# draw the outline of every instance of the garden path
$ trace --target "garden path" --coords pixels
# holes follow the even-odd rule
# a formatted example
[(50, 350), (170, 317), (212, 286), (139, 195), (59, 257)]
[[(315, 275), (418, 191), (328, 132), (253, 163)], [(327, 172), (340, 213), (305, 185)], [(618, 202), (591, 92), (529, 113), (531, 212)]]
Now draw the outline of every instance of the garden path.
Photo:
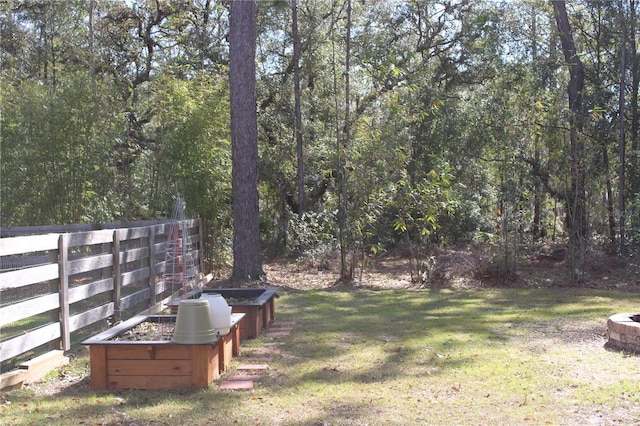
[(279, 347), (286, 345), (286, 341), (282, 339), (287, 337), (293, 329), (295, 322), (289, 322), (273, 321), (269, 327), (264, 329), (261, 335), (270, 340), (264, 345), (268, 348), (250, 350), (248, 354), (243, 354), (239, 357), (240, 363), (237, 367), (235, 374), (229, 374), (223, 377), (219, 385), (220, 389), (237, 390), (250, 390), (254, 388), (254, 383), (259, 382), (262, 377), (264, 372), (269, 370), (269, 363), (276, 357), (281, 356), (281, 350)]

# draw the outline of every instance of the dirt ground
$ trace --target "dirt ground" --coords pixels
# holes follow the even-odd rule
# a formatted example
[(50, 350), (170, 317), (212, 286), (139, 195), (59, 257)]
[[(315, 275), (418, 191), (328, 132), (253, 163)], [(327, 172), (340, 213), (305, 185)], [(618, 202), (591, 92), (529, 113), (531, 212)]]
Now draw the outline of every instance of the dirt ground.
[[(584, 279), (576, 282), (571, 280), (570, 268), (565, 248), (560, 246), (542, 246), (525, 253), (518, 253), (516, 262), (507, 267), (501, 257), (482, 248), (439, 249), (431, 253), (431, 266), (429, 274), (418, 278), (411, 274), (411, 253), (407, 250), (397, 250), (377, 256), (370, 256), (357, 263), (353, 270), (353, 279), (349, 281), (340, 280), (340, 264), (338, 256), (327, 257), (317, 262), (301, 261), (293, 259), (279, 259), (266, 261), (263, 266), (269, 284), (292, 290), (304, 290), (348, 286), (374, 288), (441, 288), (464, 289), (500, 287), (531, 288), (554, 288), (565, 287), (634, 290), (640, 289), (640, 265), (635, 264), (633, 259), (625, 259), (597, 250), (591, 250), (586, 255)], [(230, 287), (239, 285), (223, 279), (211, 282), (210, 287)], [(265, 285), (245, 281), (241, 286)], [(228, 276), (230, 271), (221, 271), (221, 275)]]

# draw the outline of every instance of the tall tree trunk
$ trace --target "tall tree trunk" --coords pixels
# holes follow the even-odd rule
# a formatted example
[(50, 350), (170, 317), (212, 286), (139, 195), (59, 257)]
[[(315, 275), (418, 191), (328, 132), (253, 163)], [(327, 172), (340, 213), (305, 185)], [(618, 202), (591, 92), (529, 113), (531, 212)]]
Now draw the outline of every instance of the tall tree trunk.
[(620, 165), (619, 176), (619, 223), (620, 245), (619, 247), (620, 255), (627, 256), (626, 231), (625, 226), (626, 222), (625, 179), (625, 164), (626, 160), (625, 155), (626, 148), (625, 127), (625, 102), (626, 80), (626, 24), (623, 1), (618, 1), (621, 30), (620, 74), (619, 101), (619, 161)]
[(339, 154), (340, 184), (339, 232), (341, 259), (341, 279), (351, 279), (350, 269), (347, 264), (347, 241), (348, 205), (346, 160), (347, 152), (350, 140), (350, 62), (351, 36), (351, 0), (347, 0), (346, 42), (345, 65), (345, 106), (344, 129), (343, 140), (338, 145)]
[(564, 0), (553, 0), (553, 5), (555, 18), (566, 63), (569, 67), (570, 77), (568, 88), (568, 100), (570, 113), (569, 122), (571, 149), (570, 167), (571, 171), (571, 187), (570, 192), (567, 196), (567, 218), (570, 237), (571, 280), (576, 281), (582, 280), (584, 274), (585, 256), (587, 240), (586, 191), (585, 150), (584, 142), (580, 136), (582, 117), (582, 91), (584, 87), (584, 68), (575, 47)]
[[(629, 104), (630, 126), (630, 134), (629, 139), (631, 146), (631, 154), (629, 159), (630, 165), (630, 170), (636, 171), (640, 167), (638, 155), (639, 145), (640, 117), (638, 105), (638, 95), (640, 83), (640, 71), (638, 49), (635, 35), (637, 26), (636, 21), (636, 0), (629, 0), (629, 23), (628, 34), (632, 35), (628, 39), (629, 47), (628, 52), (629, 56), (628, 60), (630, 63), (631, 83)], [(640, 191), (640, 174), (633, 172), (626, 178), (628, 190), (627, 194), (638, 194)], [(633, 214), (629, 218), (629, 229), (637, 229), (638, 223)], [(627, 251), (631, 250), (638, 250), (638, 242), (633, 238), (633, 248), (627, 246)], [(627, 241), (627, 245), (631, 242)]]
[(256, 4), (255, 0), (234, 0), (231, 4), (231, 11), (229, 41), (230, 47), (230, 77), (232, 160), (233, 228), (233, 280), (259, 279), (264, 275), (260, 253), (258, 178), (257, 161), (258, 157), (257, 140), (256, 82), (255, 69), (255, 48)]
[(295, 118), (295, 135), (297, 151), (297, 178), (298, 200), (298, 214), (301, 218), (305, 211), (304, 170), (304, 158), (303, 143), (302, 124), (301, 101), (300, 76), (299, 64), (300, 44), (298, 29), (297, 4), (297, 0), (291, 0), (292, 12), (293, 57), (294, 77)]

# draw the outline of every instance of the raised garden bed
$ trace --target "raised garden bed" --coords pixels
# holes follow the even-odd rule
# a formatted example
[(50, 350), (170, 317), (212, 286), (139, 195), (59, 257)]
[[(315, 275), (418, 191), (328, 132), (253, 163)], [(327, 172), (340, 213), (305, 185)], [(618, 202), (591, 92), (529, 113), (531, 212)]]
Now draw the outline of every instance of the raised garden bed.
[[(233, 314), (230, 332), (212, 344), (176, 344), (171, 341), (169, 332), (160, 332), (175, 323), (175, 315), (136, 316), (83, 342), (83, 344), (89, 346), (91, 371), (90, 384), (93, 389), (170, 389), (184, 387), (205, 388), (225, 370), (233, 356), (238, 356), (240, 351), (240, 324), (245, 315), (241, 314)], [(160, 331), (157, 340), (135, 340), (139, 338), (149, 338), (149, 325), (144, 323), (156, 324)], [(143, 323), (147, 327), (140, 327)]]
[[(198, 290), (192, 292), (187, 295), (187, 298), (199, 298), (202, 293), (214, 293), (221, 294), (232, 308), (232, 313), (243, 313), (247, 315), (240, 325), (240, 339), (254, 338), (260, 335), (263, 329), (269, 325), (275, 318), (275, 298), (279, 287), (270, 287), (268, 288), (222, 288)], [(173, 301), (168, 304), (173, 313), (177, 312), (177, 307), (180, 301)]]

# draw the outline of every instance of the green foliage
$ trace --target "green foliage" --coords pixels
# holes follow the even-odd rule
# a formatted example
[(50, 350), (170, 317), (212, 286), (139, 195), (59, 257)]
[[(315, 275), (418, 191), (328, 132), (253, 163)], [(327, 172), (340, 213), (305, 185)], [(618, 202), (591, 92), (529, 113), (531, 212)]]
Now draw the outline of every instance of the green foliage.
[(114, 172), (109, 156), (111, 140), (120, 130), (120, 121), (110, 108), (113, 103), (108, 85), (79, 73), (59, 78), (56, 88), (51, 89), (34, 82), (24, 82), (17, 86), (5, 80), (3, 86), (5, 96), (3, 100), (5, 113), (2, 117), (2, 221), (4, 226), (14, 225), (100, 222), (105, 221), (117, 214), (119, 206), (112, 189), (115, 183)]
[(221, 263), (228, 255), (231, 225), (231, 149), (230, 144), (228, 86), (226, 79), (201, 73), (196, 79), (185, 81), (168, 75), (156, 81), (156, 113), (154, 121), (156, 137), (159, 142), (155, 152), (155, 181), (153, 185), (156, 191), (150, 199), (165, 216), (170, 215), (175, 194), (179, 192), (185, 200), (187, 217), (202, 217), (208, 225), (205, 230), (208, 257), (212, 263)]
[[(567, 74), (551, 6), (546, 2), (416, 1), (352, 3), (350, 139), (343, 152), (347, 174), (348, 243), (351, 254), (382, 250), (402, 244), (456, 244), (469, 242), (480, 233), (495, 235), (498, 256), (510, 256), (507, 245), (531, 238), (564, 238), (563, 218), (571, 178), (566, 102)], [(227, 47), (228, 11), (222, 3), (200, 1), (180, 3), (72, 2), (12, 2), (0, 6), (1, 101), (1, 216), (2, 226), (160, 218), (169, 216), (177, 190), (187, 199), (188, 215), (206, 218), (210, 245), (219, 249), (216, 263), (227, 259), (231, 226)], [(334, 244), (340, 163), (337, 157), (338, 141), (344, 141), (345, 11), (339, 2), (304, 2), (298, 4), (306, 206), (309, 216), (299, 220), (297, 198), (290, 4), (258, 1), (257, 73), (261, 230), (269, 255), (301, 250), (323, 252)], [(610, 211), (618, 219), (619, 127), (622, 122), (632, 149), (637, 151), (638, 115), (633, 109), (637, 83), (628, 78), (629, 109), (621, 122), (618, 101), (622, 17), (630, 29), (637, 19), (629, 4), (578, 0), (568, 5), (578, 51), (585, 65), (587, 83), (583, 92), (585, 159), (593, 242), (616, 240), (618, 231), (609, 222)], [(631, 215), (638, 204), (637, 156), (635, 152), (623, 163), (628, 181), (624, 189)], [(637, 75), (636, 40), (627, 38), (627, 76)], [(638, 248), (639, 221), (627, 219), (632, 247)], [(319, 226), (323, 238), (310, 238)]]
[(289, 252), (300, 257), (301, 260), (308, 261), (318, 266), (322, 266), (325, 260), (331, 257), (338, 247), (338, 243), (335, 234), (335, 226), (336, 220), (333, 214), (328, 213), (324, 212), (306, 212), (300, 217), (296, 215), (292, 216), (288, 226), (290, 238), (288, 244)]

